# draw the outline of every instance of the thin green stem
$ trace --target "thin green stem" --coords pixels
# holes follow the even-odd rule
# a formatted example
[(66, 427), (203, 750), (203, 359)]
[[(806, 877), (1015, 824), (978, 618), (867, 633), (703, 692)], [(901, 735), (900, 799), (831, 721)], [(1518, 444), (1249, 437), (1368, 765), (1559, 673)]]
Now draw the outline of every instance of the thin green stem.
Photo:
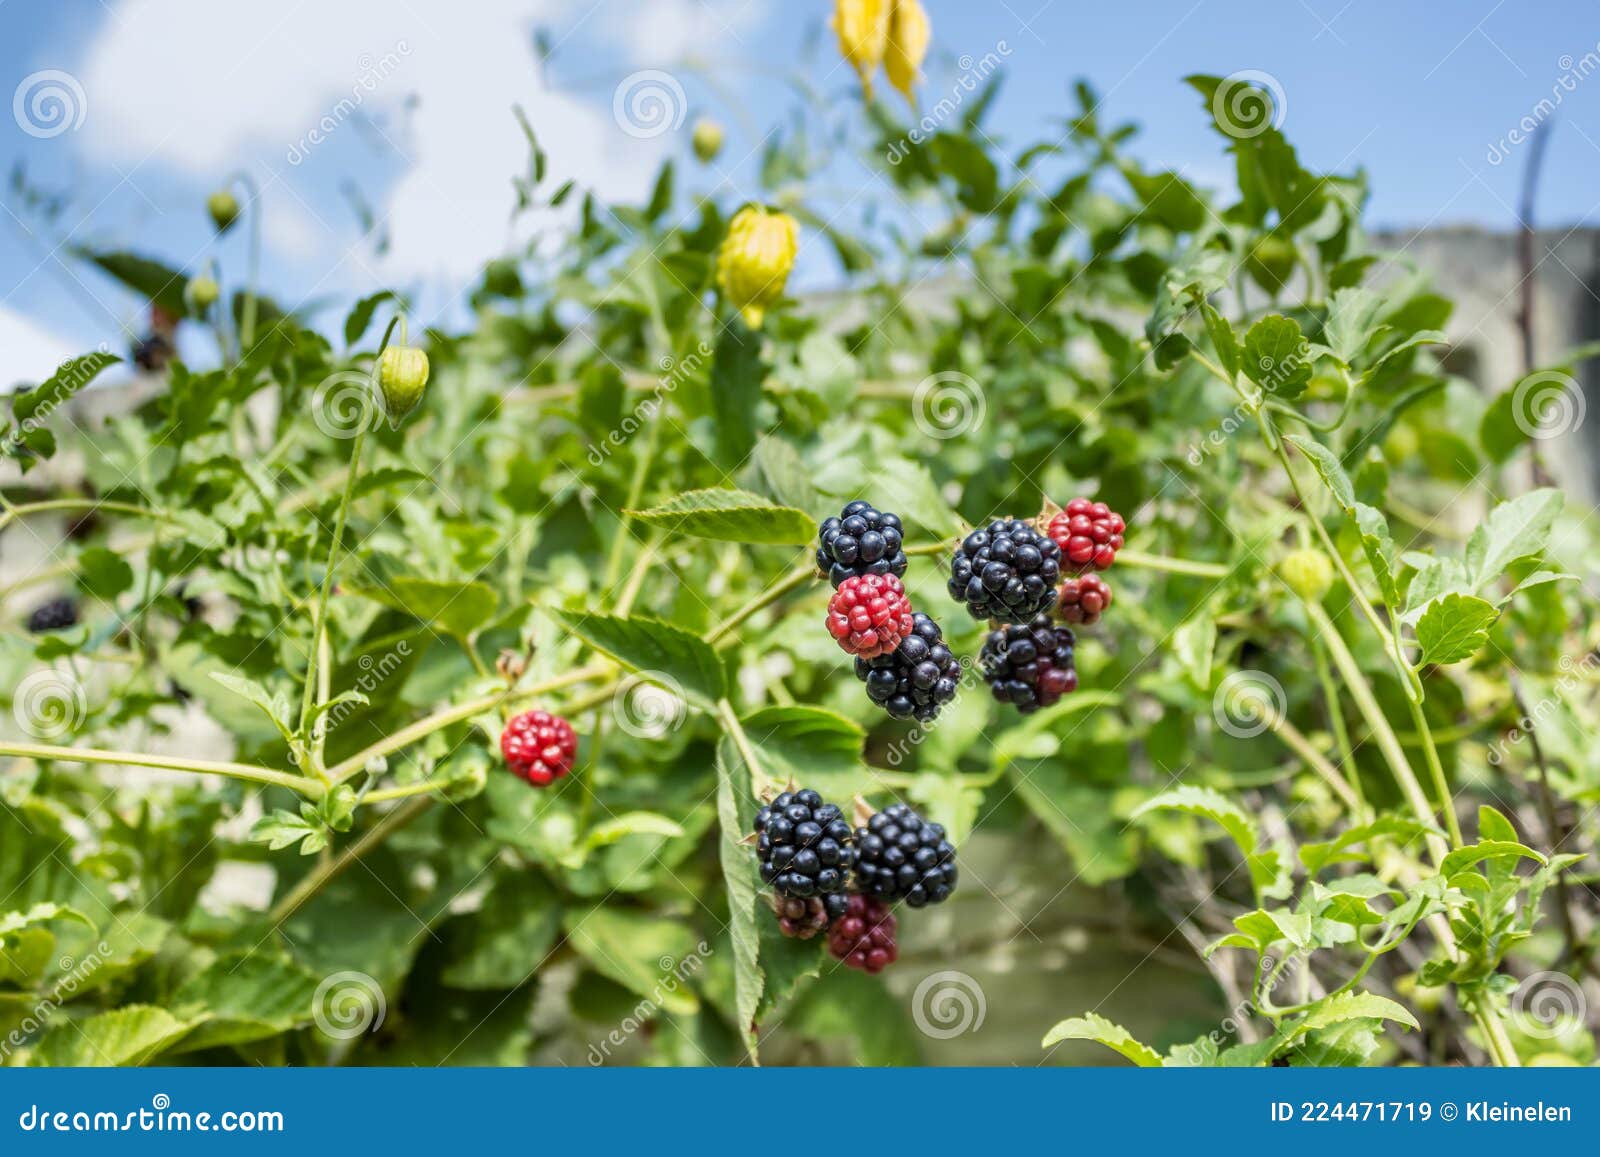
[(1453, 800), (1432, 733), (1422, 705), (1408, 696), (1407, 701), (1416, 730), (1421, 739), (1427, 765), (1453, 847), (1462, 847), (1464, 842)]
[(793, 570), (777, 583), (771, 586), (736, 611), (705, 637), (705, 641), (716, 644), (723, 640), (750, 618), (794, 590), (819, 577), (814, 561), (808, 562)]
[(1123, 549), (1117, 552), (1117, 562), (1123, 565), (1171, 573), (1218, 579), (1229, 577), (1233, 569), (1227, 565), (1148, 554), (1140, 551)]
[(1348, 780), (1358, 799), (1361, 813), (1367, 810), (1354, 750), (1331, 671), (1325, 645), (1317, 635), (1313, 634), (1310, 641), (1318, 680), (1323, 693), (1326, 711), (1339, 753), (1341, 766), (1349, 769)]
[(65, 747), (43, 744), (0, 742), (0, 755), (37, 760), (89, 764), (99, 763), (201, 774), (214, 774), (263, 785), (284, 787), (310, 799), (319, 799), (323, 792), (322, 785), (299, 776), (255, 765), (80, 747)]
[(335, 878), (396, 831), (419, 816), (435, 801), (430, 797), (414, 799), (388, 813), (338, 855), (320, 864), (298, 882), (268, 913), (268, 920), (275, 926), (280, 925)]
[(725, 698), (718, 701), (716, 707), (718, 716), (727, 734), (733, 742), (750, 773), (752, 794), (759, 800), (773, 783), (762, 766), (732, 704)]
[(74, 510), (105, 511), (149, 518), (165, 522), (173, 522), (172, 517), (165, 512), (133, 504), (89, 498), (66, 498), (48, 500), (18, 505), (10, 505), (0, 516), (0, 531), (12, 521), (32, 514), (63, 510)]
[(452, 786), (456, 782), (452, 777), (425, 780), (420, 782), (371, 791), (362, 796), (359, 801), (361, 806), (365, 806), (423, 795), (429, 795)]

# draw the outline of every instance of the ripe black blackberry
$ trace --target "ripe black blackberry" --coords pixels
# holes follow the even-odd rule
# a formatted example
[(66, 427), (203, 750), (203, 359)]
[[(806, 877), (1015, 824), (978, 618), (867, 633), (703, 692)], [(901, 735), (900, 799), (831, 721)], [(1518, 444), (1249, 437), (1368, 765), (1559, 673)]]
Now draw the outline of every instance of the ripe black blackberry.
[(825, 802), (817, 791), (806, 789), (794, 792), (784, 791), (758, 812), (755, 823), (761, 879), (772, 886), (779, 897), (803, 899), (844, 893), (854, 858), (851, 829), (837, 806)]
[(913, 717), (924, 722), (933, 720), (943, 706), (956, 696), (961, 677), (960, 663), (943, 640), (940, 627), (927, 615), (914, 612), (912, 633), (904, 639), (893, 653), (869, 659), (855, 658), (855, 673), (866, 685), (868, 696), (895, 718)]
[(980, 653), (980, 662), (994, 697), (998, 702), (1014, 704), (1023, 715), (1053, 705), (1065, 694), (1077, 688), (1077, 677), (1074, 662), (1074, 635), (1070, 629), (1055, 625), (1048, 615), (1039, 615), (1025, 625), (1010, 625), (991, 632)]
[(50, 600), (38, 606), (29, 616), (26, 622), (27, 629), (31, 632), (37, 634), (67, 629), (76, 625), (79, 621), (77, 604), (73, 599), (64, 597)]
[(888, 901), (903, 900), (914, 908), (942, 901), (952, 893), (957, 881), (955, 850), (946, 838), (942, 825), (928, 822), (906, 804), (898, 802), (871, 817), (866, 826), (855, 830), (857, 888), (862, 894)]
[(877, 510), (866, 500), (856, 500), (845, 506), (839, 516), (826, 519), (820, 527), (816, 563), (836, 589), (848, 578), (866, 575), (903, 575), (908, 567), (903, 547), (903, 526), (898, 515)]
[(1007, 518), (971, 532), (955, 551), (948, 588), (952, 597), (964, 603), (974, 618), (1022, 624), (1053, 606), (1061, 563), (1060, 549), (1055, 542), (1025, 522)]

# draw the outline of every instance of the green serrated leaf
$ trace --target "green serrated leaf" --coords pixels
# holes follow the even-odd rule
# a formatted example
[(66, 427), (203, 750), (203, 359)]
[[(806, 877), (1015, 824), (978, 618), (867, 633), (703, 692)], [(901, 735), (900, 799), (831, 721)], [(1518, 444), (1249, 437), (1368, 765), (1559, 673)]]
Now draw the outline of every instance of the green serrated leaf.
[(648, 617), (629, 618), (552, 610), (552, 618), (591, 647), (704, 710), (711, 710), (726, 693), (726, 676), (722, 662), (712, 645), (676, 626)]
[(648, 510), (623, 512), (645, 523), (663, 527), (672, 532), (719, 541), (767, 545), (808, 545), (816, 538), (817, 525), (805, 511), (774, 504), (758, 495), (734, 489), (704, 489), (682, 493)]
[(1447, 664), (1462, 661), (1477, 653), (1488, 642), (1489, 630), (1499, 617), (1499, 611), (1491, 604), (1479, 598), (1452, 593), (1443, 596), (1427, 606), (1416, 623), (1416, 636), (1421, 649), (1419, 664)]
[(1267, 395), (1285, 401), (1297, 398), (1305, 389), (1310, 380), (1312, 369), (1308, 345), (1298, 324), (1289, 318), (1274, 314), (1258, 320), (1246, 334), (1240, 367), (1246, 376), (1260, 386)]
[(1049, 1048), (1065, 1040), (1087, 1040), (1096, 1042), (1114, 1050), (1140, 1067), (1162, 1067), (1162, 1057), (1151, 1047), (1135, 1039), (1125, 1028), (1091, 1012), (1082, 1017), (1067, 1019), (1056, 1024), (1043, 1039), (1041, 1047)]

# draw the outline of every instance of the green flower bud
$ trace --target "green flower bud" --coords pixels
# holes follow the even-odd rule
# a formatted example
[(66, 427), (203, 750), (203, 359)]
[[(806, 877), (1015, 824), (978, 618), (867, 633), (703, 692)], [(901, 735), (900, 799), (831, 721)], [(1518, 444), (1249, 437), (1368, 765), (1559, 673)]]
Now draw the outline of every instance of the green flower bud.
[(421, 400), (430, 372), (428, 357), (424, 351), (415, 347), (391, 345), (385, 348), (380, 360), (379, 383), (386, 413), (392, 427), (397, 428)]
[(1309, 603), (1320, 603), (1332, 587), (1334, 579), (1334, 568), (1327, 556), (1318, 549), (1304, 548), (1292, 552), (1279, 563), (1278, 571), (1283, 580), (1297, 596)]
[(236, 222), (240, 214), (240, 205), (232, 192), (226, 189), (221, 189), (211, 194), (207, 200), (207, 210), (219, 234), (224, 233)]
[(719, 155), (724, 143), (724, 131), (719, 123), (703, 117), (695, 123), (692, 135), (692, 143), (695, 154), (702, 163), (710, 163)]
[(186, 298), (193, 312), (203, 314), (217, 301), (220, 292), (217, 282), (209, 276), (201, 275), (190, 279), (186, 288)]
[(1280, 292), (1290, 280), (1298, 263), (1299, 256), (1293, 242), (1275, 234), (1268, 234), (1260, 239), (1246, 257), (1246, 267), (1252, 279), (1263, 289), (1272, 294)]

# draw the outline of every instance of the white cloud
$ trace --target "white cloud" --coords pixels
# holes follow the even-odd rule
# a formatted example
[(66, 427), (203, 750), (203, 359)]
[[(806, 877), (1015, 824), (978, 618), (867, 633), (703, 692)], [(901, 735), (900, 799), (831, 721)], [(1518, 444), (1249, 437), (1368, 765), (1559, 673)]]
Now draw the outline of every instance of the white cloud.
[[(661, 56), (666, 46), (693, 44), (700, 49), (748, 27), (761, 2), (658, 0), (628, 8), (627, 19), (566, 0), (346, 0), (336, 3), (239, 6), (207, 0), (121, 0), (105, 21), (78, 74), (88, 95), (88, 121), (75, 139), (94, 159), (113, 162), (138, 181), (138, 166), (169, 163), (209, 185), (240, 165), (275, 173), (339, 231), (350, 221), (342, 206), (327, 203), (326, 183), (310, 184), (323, 148), (338, 166), (372, 156), (369, 140), (349, 120), (353, 108), (376, 121), (404, 157), (404, 172), (386, 192), (360, 182), (385, 218), (393, 242), (387, 272), (462, 277), (511, 241), (512, 176), (526, 171), (527, 148), (510, 109), (521, 103), (549, 156), (551, 187), (569, 177), (609, 198), (641, 198), (673, 138), (629, 136), (614, 123), (609, 91), (574, 96), (545, 89), (531, 44), (536, 24), (562, 28), (626, 29), (629, 53)], [(268, 179), (268, 235), (296, 250), (314, 249), (325, 273), (349, 257), (355, 230), (336, 238), (284, 189), (274, 194)], [(314, 128), (325, 132), (324, 143), (307, 141)], [(296, 149), (308, 156), (302, 165), (289, 162)], [(285, 218), (274, 225), (275, 206), (283, 207)]]
[(23, 382), (36, 383), (49, 377), (61, 363), (76, 353), (82, 352), (65, 339), (4, 306), (0, 306), (0, 350), (4, 350), (4, 377), (0, 379), (0, 390), (8, 391), (12, 386)]
[(627, 50), (630, 61), (637, 65), (668, 67), (690, 58), (703, 60), (715, 46), (729, 42), (736, 46), (755, 31), (767, 16), (766, 0), (653, 0), (630, 14), (628, 20), (607, 22), (606, 31)]

